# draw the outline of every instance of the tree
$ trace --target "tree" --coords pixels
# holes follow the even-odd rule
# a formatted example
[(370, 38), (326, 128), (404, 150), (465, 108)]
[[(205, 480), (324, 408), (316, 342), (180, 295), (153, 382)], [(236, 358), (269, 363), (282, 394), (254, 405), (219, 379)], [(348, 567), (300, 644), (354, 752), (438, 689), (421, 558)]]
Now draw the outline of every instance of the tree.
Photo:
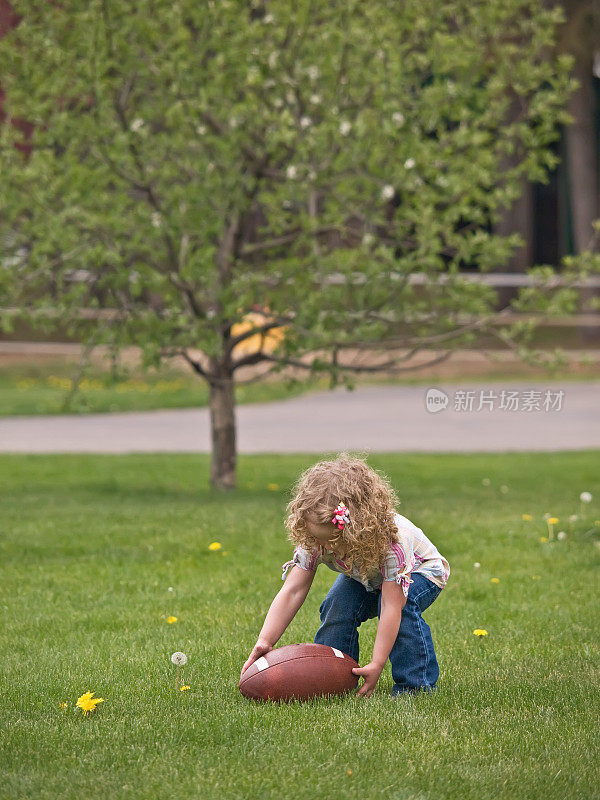
[[(213, 454), (210, 480), (216, 488), (233, 488), (236, 464), (234, 375), (242, 366), (266, 362), (276, 372), (291, 364), (313, 372), (324, 371), (349, 386), (355, 372), (406, 370), (417, 351), (432, 346), (444, 348), (443, 358), (484, 331), (500, 337), (527, 357), (528, 323), (499, 329), (493, 288), (466, 280), (459, 268), (473, 265), (483, 272), (502, 266), (522, 239), (490, 232), (499, 212), (518, 197), (522, 175), (542, 181), (556, 162), (549, 147), (566, 116), (572, 58), (553, 53), (555, 27), (563, 20), (561, 8), (547, 9), (532, 0), (434, 2), (427, 0), (316, 3), (311, 0), (243, 4), (227, 0), (132, 3), (113, 0), (51, 4), (22, 0), (14, 4), (21, 23), (0, 42), (7, 114), (35, 122), (28, 160), (13, 145), (8, 126), (2, 129), (1, 215), (5, 249), (0, 289), (20, 317), (49, 329), (59, 321), (85, 342), (140, 345), (146, 367), (179, 353), (209, 385)], [(528, 292), (526, 302), (532, 308), (539, 297), (546, 313), (574, 307), (573, 290)], [(345, 361), (345, 355), (369, 348), (387, 354), (377, 364)], [(243, 351), (244, 341), (277, 333), (276, 345)], [(262, 320), (243, 326), (250, 310), (264, 309)], [(520, 111), (507, 119), (507, 108), (515, 103)], [(3, 315), (7, 328), (15, 316)]]

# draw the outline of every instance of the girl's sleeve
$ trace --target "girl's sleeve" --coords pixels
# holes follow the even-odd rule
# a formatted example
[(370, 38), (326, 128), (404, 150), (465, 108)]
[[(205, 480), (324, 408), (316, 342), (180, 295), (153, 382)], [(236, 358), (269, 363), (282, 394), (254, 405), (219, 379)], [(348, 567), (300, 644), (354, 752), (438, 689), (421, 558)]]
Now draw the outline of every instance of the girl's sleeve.
[(282, 576), (282, 580), (285, 580), (287, 571), (295, 564), (307, 571), (316, 571), (317, 566), (321, 561), (319, 548), (308, 550), (300, 546), (297, 546), (294, 551), (292, 560), (287, 562), (282, 565), (283, 572)]
[(406, 539), (399, 543), (395, 543), (391, 545), (384, 563), (381, 569), (384, 581), (393, 581), (401, 585), (405, 598), (408, 594), (409, 588), (409, 584), (413, 582), (410, 575), (415, 565), (415, 556), (410, 540)]

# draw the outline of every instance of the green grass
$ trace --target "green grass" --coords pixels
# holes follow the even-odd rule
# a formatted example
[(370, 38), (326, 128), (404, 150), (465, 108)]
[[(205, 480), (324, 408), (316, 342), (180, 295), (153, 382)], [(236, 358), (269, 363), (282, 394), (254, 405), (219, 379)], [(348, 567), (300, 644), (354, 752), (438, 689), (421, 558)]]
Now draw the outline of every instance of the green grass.
[[(70, 389), (74, 375), (75, 366), (64, 360), (50, 360), (46, 362), (28, 362), (0, 367), (0, 416), (72, 413), (79, 414), (176, 408), (205, 407), (209, 400), (208, 385), (196, 375), (163, 366), (159, 370), (153, 369), (144, 374), (136, 369), (122, 367), (116, 376), (98, 366), (87, 367), (76, 393), (71, 395)], [(458, 381), (462, 383), (525, 380), (532, 383), (565, 380), (585, 380), (598, 379), (597, 371), (591, 366), (579, 373), (563, 369), (539, 373), (499, 367), (482, 369), (478, 375), (449, 380), (438, 374), (425, 376), (416, 371), (395, 377), (360, 375), (354, 377), (356, 385), (431, 385), (437, 383)], [(236, 386), (236, 402), (240, 404), (281, 400), (307, 393), (330, 388), (329, 377), (322, 375), (311, 377), (307, 375), (295, 383), (277, 379)]]
[[(282, 522), (289, 489), (300, 471), (319, 457), (306, 455), (240, 457), (238, 490), (225, 496), (207, 489), (209, 463), (205, 455), (1, 455), (0, 588), (3, 615), (0, 726), (3, 800), (62, 798), (155, 800), (277, 798), (394, 798), (398, 800), (489, 799), (591, 800), (599, 797), (598, 694), (599, 683), (598, 618), (599, 516), (598, 451), (541, 454), (423, 455), (373, 455), (368, 462), (389, 475), (402, 501), (398, 510), (421, 526), (451, 563), (449, 583), (427, 613), (441, 670), (437, 694), (391, 700), (392, 681), (389, 661), (371, 698), (343, 697), (292, 704), (255, 704), (239, 694), (238, 677), (281, 582), (281, 565), (292, 553)], [(304, 604), (277, 646), (314, 639), (320, 602), (336, 576), (322, 565)], [(190, 691), (176, 691), (170, 653), (182, 649), (190, 658), (182, 673)], [(378, 620), (370, 620), (360, 628), (361, 665), (370, 660)], [(547, 533), (544, 512), (557, 516), (568, 535), (565, 541), (539, 542)], [(73, 704), (88, 689), (105, 699), (87, 719)], [(580, 512), (579, 493), (586, 489), (594, 494), (585, 516), (569, 527), (568, 516)], [(486, 628), (488, 637), (473, 636), (474, 628)], [(211, 541), (220, 541), (222, 550), (208, 551)]]

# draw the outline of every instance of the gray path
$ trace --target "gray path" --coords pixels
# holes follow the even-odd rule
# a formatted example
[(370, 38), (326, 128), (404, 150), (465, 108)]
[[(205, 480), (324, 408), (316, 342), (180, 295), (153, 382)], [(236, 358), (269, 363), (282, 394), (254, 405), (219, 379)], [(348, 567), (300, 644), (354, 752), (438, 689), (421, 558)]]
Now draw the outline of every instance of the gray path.
[[(447, 408), (435, 413), (428, 412), (425, 403), (427, 387), (363, 387), (350, 392), (340, 388), (282, 401), (241, 406), (237, 408), (237, 445), (240, 453), (277, 452), (329, 452), (343, 449), (377, 451), (497, 451), (581, 449), (600, 448), (600, 382), (567, 382), (549, 383), (521, 382), (477, 384), (435, 384), (448, 395)], [(146, 412), (133, 412), (86, 415), (0, 418), (0, 452), (86, 452), (109, 453), (142, 452), (210, 452), (209, 416), (205, 408)], [(517, 393), (518, 410), (500, 409), (501, 391)], [(472, 410), (455, 410), (458, 391), (472, 392)], [(537, 392), (529, 411), (521, 409), (531, 392)], [(550, 409), (544, 410), (545, 392), (552, 391)]]

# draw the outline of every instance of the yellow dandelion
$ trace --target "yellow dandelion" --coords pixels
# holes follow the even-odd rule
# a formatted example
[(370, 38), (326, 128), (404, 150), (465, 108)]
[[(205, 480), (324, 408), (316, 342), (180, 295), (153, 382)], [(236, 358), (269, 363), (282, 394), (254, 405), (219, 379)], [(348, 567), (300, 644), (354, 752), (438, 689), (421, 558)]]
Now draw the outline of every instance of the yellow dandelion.
[(213, 542), (209, 544), (209, 550), (214, 551), (221, 549), (222, 545), (218, 542)]
[(167, 619), (167, 623), (170, 624), (172, 624), (178, 621), (178, 618), (175, 616), (169, 616)]
[(275, 491), (279, 489), (279, 485), (276, 483), (268, 483), (267, 486), (268, 489), (272, 491)]
[(346, 774), (348, 775), (346, 776), (352, 776), (353, 773), (351, 769), (348, 769)]
[(547, 521), (548, 521), (549, 524), (557, 524), (559, 521), (559, 519), (555, 517), (549, 517)]
[(60, 703), (60, 707), (64, 710), (66, 710), (68, 703), (64, 701)]
[(188, 685), (183, 685), (180, 687), (180, 691), (184, 691), (190, 689), (190, 686)]
[(85, 715), (89, 713), (94, 710), (99, 703), (104, 702), (103, 698), (93, 698), (94, 692), (88, 691), (78, 698), (76, 705), (76, 707), (80, 707)]
[(496, 584), (501, 582), (500, 581), (498, 578), (493, 578), (492, 577), (491, 582)]
[(487, 630), (483, 629), (475, 629), (473, 632), (473, 634), (480, 637), (482, 636), (486, 636), (487, 634)]
[(535, 580), (541, 578), (541, 576), (537, 575), (532, 575), (531, 578)]
[(525, 521), (532, 521), (533, 518), (532, 515), (528, 514), (522, 514), (522, 520)]
[(543, 543), (544, 543), (548, 542), (548, 538), (546, 537), (540, 537), (539, 541)]

